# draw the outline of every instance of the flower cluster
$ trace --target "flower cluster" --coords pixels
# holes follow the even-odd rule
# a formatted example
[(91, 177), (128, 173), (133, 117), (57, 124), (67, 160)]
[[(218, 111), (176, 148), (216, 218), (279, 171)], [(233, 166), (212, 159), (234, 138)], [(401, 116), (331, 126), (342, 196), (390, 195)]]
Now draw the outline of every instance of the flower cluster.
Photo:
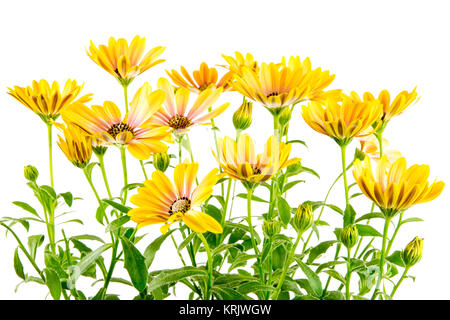
[[(405, 223), (404, 214), (415, 205), (432, 201), (445, 189), (442, 181), (429, 181), (430, 169), (428, 165), (408, 165), (399, 151), (387, 149), (387, 141), (383, 135), (393, 119), (418, 100), (416, 89), (401, 92), (391, 99), (390, 91), (384, 90), (377, 96), (367, 91), (361, 97), (356, 93), (330, 88), (336, 75), (312, 66), (309, 58), (291, 57), (272, 62), (259, 62), (250, 54), (222, 55), (226, 63), (212, 67), (202, 61), (198, 70), (178, 69), (166, 70), (167, 78), (156, 79), (154, 89), (145, 81), (128, 103), (128, 89), (135, 78), (166, 60), (159, 59), (165, 48), (159, 45), (145, 53), (145, 39), (137, 35), (130, 43), (125, 39), (110, 38), (107, 45), (90, 43), (86, 53), (99, 66), (117, 79), (124, 92), (124, 106), (112, 101), (92, 103), (93, 94), (80, 95), (83, 86), (69, 79), (62, 90), (57, 82), (35, 81), (28, 87), (12, 86), (7, 93), (40, 117), (46, 124), (48, 133), (50, 185), (38, 185), (39, 171), (31, 165), (25, 166), (24, 175), (42, 210), (22, 201), (12, 202), (34, 217), (3, 217), (0, 222), (20, 243), (14, 255), (14, 270), (24, 282), (32, 281), (46, 285), (53, 299), (115, 299), (120, 296), (109, 292), (109, 284), (114, 281), (135, 287), (138, 299), (165, 299), (179, 282), (192, 290), (189, 299), (369, 299), (391, 299), (411, 268), (422, 259), (423, 239), (416, 237), (403, 250), (391, 251), (400, 228)], [(103, 229), (98, 235), (68, 234), (57, 224), (66, 215), (57, 213), (62, 204), (70, 208), (77, 199), (70, 192), (56, 193), (52, 160), (53, 128), (59, 131), (57, 144), (70, 163), (81, 170), (96, 201), (95, 217)], [(289, 137), (289, 127), (302, 123), (335, 141), (339, 149), (342, 169), (322, 201), (309, 199), (308, 188), (298, 192), (305, 174), (319, 175), (293, 154), (296, 144), (307, 144), (299, 137)], [(208, 125), (215, 142), (213, 148), (201, 145), (217, 162), (210, 168), (194, 159), (189, 134), (200, 125)], [(256, 138), (245, 132), (252, 124), (252, 113), (264, 106), (273, 126), (260, 153), (255, 150)], [(152, 263), (159, 249), (169, 236), (183, 267), (154, 271)], [(119, 150), (124, 182), (119, 192), (112, 192), (105, 163), (112, 155), (110, 148)], [(243, 103), (236, 106), (231, 120), (236, 131), (230, 135), (222, 134), (215, 122), (231, 105), (226, 100), (232, 95), (240, 95)], [(334, 227), (335, 239), (319, 242), (320, 229), (331, 226), (321, 217), (326, 208), (342, 215), (342, 225)], [(46, 228), (46, 235), (29, 236), (27, 250), (12, 226), (18, 222), (28, 229), (33, 220)], [(342, 177), (344, 205), (328, 203), (328, 194)], [(359, 214), (351, 203), (362, 194), (370, 201), (371, 213)], [(144, 251), (138, 248), (147, 234), (140, 234), (141, 227), (153, 234), (150, 225), (158, 225), (160, 230)], [(128, 167), (138, 163), (142, 171), (142, 180), (129, 182)], [(77, 281), (81, 276), (95, 278), (92, 296)], [(93, 173), (95, 166), (100, 169), (106, 194), (99, 193)], [(115, 268), (121, 265), (128, 272), (129, 280), (114, 277)], [(352, 162), (346, 161), (346, 152), (355, 141), (359, 141)], [(43, 268), (36, 257), (37, 249), (46, 241)], [(23, 257), (34, 269), (35, 275), (24, 273)], [(94, 251), (84, 243), (88, 240), (102, 242)], [(371, 221), (382, 218), (385, 228), (379, 231)], [(246, 210), (237, 209), (239, 199), (245, 199)], [(110, 261), (101, 258), (108, 249), (112, 252)], [(201, 168), (208, 172), (200, 181), (197, 176)], [(65, 188), (71, 185), (61, 179), (56, 186)], [(350, 195), (352, 185), (358, 186), (361, 192)], [(102, 238), (103, 231), (109, 233), (110, 241)], [(349, 183), (349, 169), (356, 183)], [(403, 268), (403, 274), (397, 279), (398, 268)], [(82, 222), (80, 217), (65, 222)], [(327, 252), (333, 245), (336, 250), (334, 254)], [(135, 163), (126, 160), (129, 152)], [(254, 202), (259, 202), (258, 211), (254, 210)], [(148, 175), (149, 163), (154, 170)], [(97, 270), (103, 274), (98, 281)]]

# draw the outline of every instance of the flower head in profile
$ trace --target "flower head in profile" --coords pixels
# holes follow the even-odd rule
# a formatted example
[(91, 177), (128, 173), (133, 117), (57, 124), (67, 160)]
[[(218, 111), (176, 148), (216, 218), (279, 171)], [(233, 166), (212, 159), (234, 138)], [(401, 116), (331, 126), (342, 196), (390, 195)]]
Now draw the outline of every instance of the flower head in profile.
[(310, 61), (308, 58), (302, 61), (297, 57), (291, 57), (287, 64), (284, 58), (281, 63), (262, 63), (257, 70), (243, 65), (240, 69), (240, 73), (235, 73), (233, 88), (250, 99), (262, 103), (270, 112), (276, 112), (289, 105), (295, 104), (305, 99), (316, 96), (333, 81), (335, 75), (330, 75), (329, 71), (323, 71), (319, 68), (312, 70)]
[(166, 78), (160, 78), (158, 82), (158, 87), (166, 93), (164, 106), (154, 114), (149, 121), (151, 125), (168, 126), (173, 129), (175, 134), (181, 134), (187, 132), (190, 127), (199, 124), (203, 124), (222, 113), (229, 106), (228, 102), (215, 109), (208, 110), (218, 99), (223, 90), (222, 88), (214, 89), (209, 88), (202, 91), (195, 100), (192, 105), (188, 107), (190, 93), (188, 89), (184, 88), (175, 89)]
[(326, 135), (332, 138), (340, 145), (347, 145), (354, 137), (365, 134), (368, 134), (366, 130), (368, 128), (381, 117), (382, 111), (382, 105), (376, 101), (359, 101), (348, 96), (343, 95), (343, 99), (327, 99), (325, 103), (312, 102), (307, 106), (302, 106), (302, 116), (306, 123), (313, 129), (318, 132)]
[(153, 48), (144, 55), (145, 45), (145, 38), (136, 35), (129, 45), (126, 39), (121, 38), (117, 40), (111, 36), (108, 42), (108, 45), (99, 45), (98, 47), (91, 41), (87, 54), (92, 60), (106, 71), (115, 77), (121, 84), (126, 86), (136, 77), (152, 67), (165, 61), (162, 59), (157, 59), (163, 52), (166, 48), (160, 46)]
[(92, 94), (88, 94), (81, 97), (77, 98), (84, 85), (78, 85), (75, 80), (67, 80), (62, 91), (57, 81), (54, 81), (50, 87), (49, 83), (46, 80), (42, 79), (39, 81), (33, 81), (31, 86), (26, 87), (14, 86), (14, 88), (8, 88), (9, 94), (35, 113), (39, 115), (46, 122), (57, 119), (63, 109), (75, 102), (84, 103), (90, 101), (92, 98)]
[(241, 71), (243, 67), (247, 67), (251, 70), (252, 70), (258, 73), (259, 69), (258, 63), (249, 52), (245, 56), (239, 52), (235, 51), (235, 57), (229, 56), (222, 54), (222, 56), (226, 61), (229, 65), (223, 65), (221, 66), (226, 68), (235, 74), (239, 74), (243, 73)]
[(95, 105), (90, 108), (82, 104), (76, 104), (67, 109), (63, 114), (63, 118), (66, 123), (73, 123), (81, 128), (94, 137), (113, 145), (122, 146), (126, 146), (129, 152), (135, 157), (140, 160), (148, 159), (153, 152), (165, 152), (168, 148), (164, 142), (173, 142), (170, 128), (166, 126), (154, 126), (146, 123), (149, 118), (153, 116), (163, 103), (165, 95), (161, 90), (152, 91), (151, 87), (146, 82), (137, 92), (131, 103), (129, 112), (122, 118), (120, 110), (113, 102), (105, 101), (103, 106)]
[(428, 165), (413, 165), (408, 168), (404, 157), (401, 157), (397, 160), (389, 167), (387, 157), (383, 156), (378, 163), (374, 173), (372, 170), (370, 158), (366, 157), (363, 162), (355, 160), (353, 174), (356, 181), (362, 192), (375, 203), (376, 203), (384, 215), (389, 218), (395, 216), (398, 212), (403, 211), (417, 204), (431, 201), (440, 195), (445, 185), (442, 181), (434, 182), (430, 184), (428, 180), (430, 169)]
[(378, 97), (376, 98), (369, 92), (364, 93), (363, 97), (364, 101), (371, 101), (378, 100), (382, 104), (383, 108), (383, 114), (381, 120), (384, 122), (388, 122), (391, 118), (400, 114), (408, 107), (414, 103), (416, 103), (419, 99), (417, 95), (416, 88), (414, 88), (411, 92), (405, 91), (407, 90), (401, 92), (391, 101), (390, 93), (386, 90), (381, 91)]
[(182, 65), (180, 68), (181, 74), (175, 70), (165, 71), (175, 84), (177, 86), (182, 88), (186, 88), (190, 91), (195, 93), (199, 93), (209, 88), (222, 88), (224, 92), (231, 89), (229, 82), (232, 77), (232, 73), (230, 72), (227, 73), (219, 79), (217, 69), (213, 67), (210, 68), (205, 62), (202, 62), (199, 69), (192, 72), (192, 78), (189, 73)]
[(92, 154), (92, 143), (91, 139), (82, 129), (77, 126), (73, 125), (66, 126), (58, 126), (62, 130), (64, 138), (58, 135), (58, 140), (57, 144), (66, 156), (69, 161), (74, 165), (79, 168), (84, 168), (89, 162), (91, 158)]
[(267, 141), (264, 148), (264, 152), (260, 154), (256, 154), (254, 144), (250, 136), (246, 134), (241, 134), (237, 142), (229, 137), (225, 137), (218, 142), (218, 156), (213, 152), (216, 159), (223, 170), (229, 177), (243, 182), (245, 186), (251, 186), (255, 184), (269, 180), (280, 170), (302, 159), (297, 158), (289, 159), (292, 144), (278, 143), (275, 136), (271, 136)]
[(209, 215), (200, 211), (195, 208), (201, 205), (209, 198), (213, 191), (213, 187), (222, 176), (217, 169), (212, 169), (196, 187), (194, 185), (198, 170), (198, 163), (183, 163), (176, 166), (174, 170), (174, 183), (162, 172), (158, 170), (152, 173), (152, 179), (144, 182), (144, 186), (138, 189), (138, 193), (130, 198), (130, 201), (138, 207), (133, 209), (127, 213), (136, 224), (138, 228), (153, 224), (164, 223), (161, 228), (161, 232), (165, 233), (173, 223), (182, 220), (192, 231), (202, 233), (208, 232), (217, 233), (222, 233), (223, 229), (219, 222)]

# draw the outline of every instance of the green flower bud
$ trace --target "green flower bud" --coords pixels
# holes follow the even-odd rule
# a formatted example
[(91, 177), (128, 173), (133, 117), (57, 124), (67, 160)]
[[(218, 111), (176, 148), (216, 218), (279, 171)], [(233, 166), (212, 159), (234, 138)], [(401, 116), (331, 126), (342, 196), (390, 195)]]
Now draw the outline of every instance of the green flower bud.
[(308, 229), (313, 225), (314, 219), (312, 207), (310, 204), (301, 204), (297, 209), (293, 219), (292, 222), (293, 226), (296, 230), (298, 233), (302, 233)]
[(153, 164), (156, 170), (161, 170), (159, 171), (165, 172), (167, 169), (170, 163), (170, 158), (166, 151), (162, 153), (154, 153), (153, 156)]
[(340, 236), (340, 240), (347, 248), (351, 248), (355, 245), (356, 245), (359, 239), (359, 234), (356, 225), (349, 225), (345, 227), (341, 230)]
[(355, 161), (356, 159), (360, 159), (358, 160), (363, 161), (365, 159), (366, 155), (363, 151), (357, 148), (356, 148), (354, 156)]
[(26, 179), (33, 182), (37, 180), (39, 173), (37, 169), (34, 166), (30, 165), (29, 165), (24, 167), (24, 175)]
[(280, 125), (283, 126), (285, 126), (290, 121), (292, 113), (291, 109), (288, 107), (286, 107), (281, 113), (278, 120)]
[(415, 237), (405, 248), (401, 253), (402, 258), (404, 262), (407, 267), (410, 267), (414, 265), (419, 262), (422, 257), (423, 243), (423, 238), (421, 239), (417, 237)]
[(253, 103), (249, 101), (245, 100), (244, 100), (242, 104), (233, 115), (232, 121), (234, 126), (236, 130), (244, 130), (251, 126), (252, 120), (252, 109)]
[(281, 230), (281, 224), (277, 221), (271, 221), (265, 220), (262, 227), (264, 235), (268, 238), (270, 238), (278, 234)]
[(97, 138), (92, 138), (92, 149), (95, 154), (100, 157), (102, 157), (106, 152), (108, 148), (106, 143)]

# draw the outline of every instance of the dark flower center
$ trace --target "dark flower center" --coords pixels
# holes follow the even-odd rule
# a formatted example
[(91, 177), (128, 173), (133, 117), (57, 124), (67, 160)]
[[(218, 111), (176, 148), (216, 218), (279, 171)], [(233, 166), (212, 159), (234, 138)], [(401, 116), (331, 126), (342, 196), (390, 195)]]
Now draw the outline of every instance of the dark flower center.
[(127, 124), (121, 122), (121, 123), (114, 124), (107, 132), (114, 138), (120, 133), (126, 131), (128, 131), (134, 135), (132, 128)]
[(185, 197), (182, 197), (182, 198), (175, 200), (170, 207), (169, 212), (170, 216), (171, 215), (175, 213), (185, 213), (190, 209), (191, 205), (191, 200)]
[(169, 126), (175, 129), (183, 129), (188, 128), (191, 123), (191, 121), (189, 119), (182, 115), (176, 115), (169, 120)]

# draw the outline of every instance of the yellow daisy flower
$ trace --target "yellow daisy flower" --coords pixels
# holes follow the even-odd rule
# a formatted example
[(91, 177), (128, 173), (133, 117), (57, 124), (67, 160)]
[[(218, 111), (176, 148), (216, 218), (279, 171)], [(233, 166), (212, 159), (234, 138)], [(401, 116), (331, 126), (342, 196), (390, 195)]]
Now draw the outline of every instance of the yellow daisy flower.
[(44, 121), (48, 122), (59, 117), (61, 111), (66, 107), (75, 102), (84, 103), (90, 101), (92, 98), (92, 94), (85, 95), (77, 99), (77, 97), (82, 89), (83, 85), (79, 86), (75, 80), (67, 80), (61, 93), (60, 87), (57, 81), (54, 81), (51, 86), (49, 84), (46, 80), (42, 79), (39, 81), (33, 81), (32, 86), (24, 87), (14, 86), (14, 89), (8, 87), (8, 94), (16, 99), (28, 108), (40, 116)]
[(105, 101), (103, 106), (94, 105), (90, 108), (82, 104), (74, 104), (63, 113), (63, 118), (66, 123), (73, 123), (80, 127), (89, 134), (110, 144), (119, 145), (125, 145), (130, 153), (139, 160), (144, 160), (149, 158), (151, 153), (167, 151), (168, 147), (163, 141), (168, 142), (173, 142), (170, 128), (166, 126), (155, 126), (148, 124), (147, 120), (152, 117), (162, 104), (165, 96), (163, 91), (159, 90), (153, 91), (146, 82), (137, 92), (130, 105), (130, 111), (122, 118), (120, 110), (113, 102)]
[(227, 73), (218, 81), (218, 73), (215, 68), (211, 68), (204, 62), (202, 62), (199, 70), (193, 71), (192, 78), (183, 66), (180, 67), (181, 71), (181, 76), (176, 70), (166, 71), (168, 75), (177, 86), (188, 89), (192, 92), (199, 93), (206, 89), (211, 88), (223, 88), (223, 92), (231, 89), (229, 82), (232, 77), (232, 72)]
[(89, 162), (91, 158), (92, 154), (92, 143), (91, 139), (82, 129), (78, 127), (73, 125), (66, 126), (57, 126), (63, 130), (64, 139), (58, 134), (59, 141), (57, 143), (60, 148), (66, 156), (68, 160), (72, 162), (76, 167), (80, 168), (84, 168)]
[(99, 45), (98, 47), (91, 41), (89, 48), (86, 52), (92, 60), (106, 71), (115, 77), (122, 85), (127, 86), (134, 78), (152, 67), (165, 61), (162, 59), (157, 59), (163, 52), (166, 48), (159, 46), (154, 48), (149, 51), (143, 56), (145, 48), (145, 38), (136, 35), (129, 45), (126, 39), (121, 38), (117, 40), (111, 36), (107, 45)]
[(247, 187), (257, 183), (266, 181), (270, 179), (279, 171), (288, 166), (301, 160), (300, 158), (296, 158), (288, 159), (291, 152), (292, 144), (278, 143), (275, 136), (271, 136), (267, 141), (265, 145), (264, 152), (260, 154), (256, 154), (254, 144), (250, 136), (246, 134), (242, 134), (239, 138), (237, 142), (229, 137), (225, 137), (218, 142), (218, 156), (212, 151), (217, 161), (225, 173), (231, 178), (242, 181)]
[(430, 169), (428, 165), (413, 165), (407, 169), (406, 158), (402, 157), (397, 160), (388, 168), (388, 161), (386, 156), (383, 156), (378, 163), (376, 168), (375, 175), (372, 171), (370, 158), (366, 156), (365, 161), (355, 160), (353, 174), (356, 181), (362, 192), (370, 199), (377, 204), (387, 219), (396, 215), (399, 211), (403, 211), (416, 204), (428, 202), (434, 199), (440, 195), (443, 189), (445, 184), (441, 181), (430, 184), (428, 180)]
[(259, 70), (258, 63), (253, 57), (250, 53), (247, 53), (245, 57), (241, 53), (236, 51), (235, 53), (235, 57), (229, 56), (222, 54), (222, 56), (226, 61), (229, 65), (221, 65), (221, 66), (226, 68), (235, 74), (241, 74), (241, 70), (243, 66), (247, 67), (256, 72)]
[(149, 121), (150, 125), (167, 126), (173, 128), (175, 134), (181, 134), (189, 130), (190, 127), (199, 124), (203, 124), (222, 113), (229, 106), (228, 102), (215, 109), (208, 111), (208, 108), (217, 101), (223, 89), (222, 88), (214, 89), (209, 88), (202, 91), (198, 96), (191, 107), (188, 107), (189, 97), (190, 93), (188, 89), (184, 88), (175, 89), (166, 78), (160, 78), (158, 82), (158, 88), (165, 92), (166, 96), (165, 102), (162, 108), (153, 115)]
[(365, 101), (369, 101), (378, 100), (382, 104), (383, 108), (383, 115), (381, 121), (388, 122), (391, 118), (400, 114), (408, 107), (419, 100), (417, 94), (415, 87), (412, 92), (404, 91), (400, 92), (391, 102), (390, 93), (386, 90), (381, 91), (377, 99), (370, 92), (364, 93), (363, 97)]
[(241, 73), (235, 75), (235, 80), (232, 84), (234, 89), (238, 91), (245, 96), (264, 105), (270, 111), (275, 113), (280, 112), (283, 107), (297, 103), (303, 100), (317, 95), (333, 81), (335, 75), (330, 75), (329, 71), (324, 72), (319, 68), (312, 71), (310, 61), (308, 58), (303, 61), (298, 57), (291, 57), (286, 65), (284, 57), (281, 64), (269, 63), (262, 63), (259, 70), (254, 70), (246, 66), (241, 67)]
[(327, 99), (324, 104), (317, 102), (312, 102), (307, 106), (302, 106), (302, 116), (306, 123), (313, 129), (318, 132), (329, 136), (335, 140), (341, 146), (345, 146), (356, 136), (370, 133), (364, 133), (364, 131), (381, 117), (382, 113), (382, 105), (377, 101), (369, 101), (363, 102), (344, 95), (341, 102), (333, 99)]
[(173, 223), (182, 220), (189, 228), (195, 232), (204, 233), (206, 232), (219, 233), (223, 232), (222, 226), (212, 217), (207, 214), (195, 209), (208, 199), (213, 191), (213, 187), (222, 176), (218, 173), (219, 169), (214, 169), (208, 173), (198, 186), (194, 188), (195, 179), (198, 171), (198, 163), (183, 163), (176, 166), (174, 172), (174, 185), (162, 171), (156, 170), (152, 175), (152, 179), (144, 182), (144, 186), (138, 189), (138, 193), (132, 196), (129, 200), (138, 208), (131, 209), (128, 213), (132, 221), (137, 222), (137, 229), (152, 224), (165, 223), (161, 228), (161, 232), (165, 233)]

